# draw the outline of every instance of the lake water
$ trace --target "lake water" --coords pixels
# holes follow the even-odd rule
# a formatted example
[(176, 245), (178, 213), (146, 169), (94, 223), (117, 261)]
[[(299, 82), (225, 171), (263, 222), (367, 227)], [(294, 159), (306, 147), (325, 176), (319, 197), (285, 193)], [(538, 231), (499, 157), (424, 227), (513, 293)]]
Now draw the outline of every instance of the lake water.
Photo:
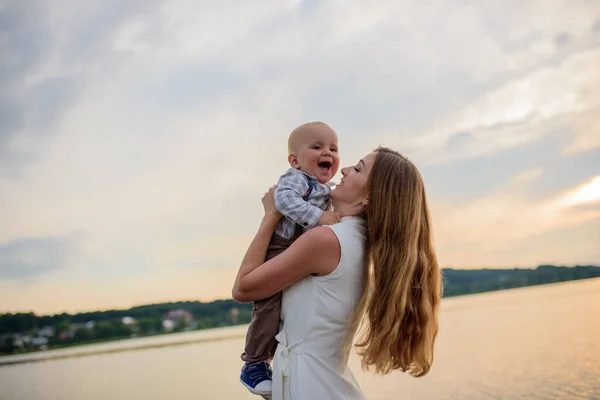
[[(367, 398), (372, 400), (395, 399), (600, 399), (600, 279), (589, 280), (445, 299), (442, 306), (439, 337), (436, 347), (436, 359), (429, 375), (417, 379), (398, 372), (379, 378), (360, 369), (358, 357), (351, 357), (351, 366)], [(207, 331), (202, 331), (131, 340), (21, 356), (21, 359), (59, 355), (80, 356), (54, 360), (0, 366), (0, 400), (134, 400), (260, 399), (249, 394), (237, 380), (240, 366), (239, 355), (243, 347), (244, 326)], [(82, 356), (82, 352), (114, 350), (115, 353)], [(142, 347), (158, 343), (166, 347), (146, 349)], [(175, 346), (171, 344), (196, 340), (200, 342)], [(134, 352), (121, 350), (138, 346)], [(19, 359), (4, 357), (1, 362)]]

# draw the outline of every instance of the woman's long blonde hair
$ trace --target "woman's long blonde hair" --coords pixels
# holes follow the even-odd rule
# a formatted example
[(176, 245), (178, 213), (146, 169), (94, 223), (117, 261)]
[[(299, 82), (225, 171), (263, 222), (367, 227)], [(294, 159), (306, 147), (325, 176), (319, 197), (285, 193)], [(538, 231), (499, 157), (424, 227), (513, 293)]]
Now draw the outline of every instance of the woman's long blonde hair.
[(386, 374), (394, 370), (408, 371), (412, 376), (419, 377), (429, 373), (434, 357), (434, 344), (438, 331), (438, 311), (442, 295), (442, 279), (433, 242), (431, 224), (424, 185), (420, 173), (414, 164), (402, 155), (392, 150), (380, 147), (376, 150), (376, 157), (370, 173), (368, 184), (368, 202), (366, 209), (369, 267), (365, 275), (365, 292), (353, 316), (352, 324), (358, 331), (356, 346), (361, 357), (363, 368), (374, 369), (376, 373)]

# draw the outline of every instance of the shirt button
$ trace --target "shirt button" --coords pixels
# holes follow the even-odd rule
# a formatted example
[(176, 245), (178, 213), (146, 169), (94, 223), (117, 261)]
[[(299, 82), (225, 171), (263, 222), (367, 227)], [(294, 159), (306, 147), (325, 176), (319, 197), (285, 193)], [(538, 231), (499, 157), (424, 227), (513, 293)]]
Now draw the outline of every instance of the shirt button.
[(308, 226), (308, 223), (306, 222), (302, 224), (304, 225), (302, 226)]

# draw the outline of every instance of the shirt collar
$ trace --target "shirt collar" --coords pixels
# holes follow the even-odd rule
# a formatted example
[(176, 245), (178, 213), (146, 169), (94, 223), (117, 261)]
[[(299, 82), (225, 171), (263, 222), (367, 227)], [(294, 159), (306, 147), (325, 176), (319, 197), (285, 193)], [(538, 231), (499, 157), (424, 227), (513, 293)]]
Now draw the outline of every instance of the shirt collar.
[(301, 170), (299, 170), (304, 176), (313, 181), (318, 182), (318, 179), (314, 176), (312, 176), (308, 174)]
[(326, 184), (322, 184), (318, 181), (317, 177), (313, 176), (310, 175), (301, 170), (298, 169), (306, 178), (312, 181), (321, 185), (327, 186), (327, 187), (331, 188), (331, 187), (336, 185), (336, 183), (332, 181), (327, 182)]

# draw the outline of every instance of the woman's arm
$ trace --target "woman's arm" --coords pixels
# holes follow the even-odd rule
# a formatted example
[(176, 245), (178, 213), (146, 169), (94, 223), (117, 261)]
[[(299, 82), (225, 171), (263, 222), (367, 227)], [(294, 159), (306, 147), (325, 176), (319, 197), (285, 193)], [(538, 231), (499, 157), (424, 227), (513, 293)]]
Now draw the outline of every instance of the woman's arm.
[(265, 214), (258, 230), (248, 249), (239, 269), (232, 291), (232, 295), (235, 300), (241, 302), (249, 302), (266, 298), (284, 289), (309, 274), (326, 275), (332, 272), (338, 265), (340, 258), (340, 249), (338, 240), (332, 230), (326, 227), (315, 228), (303, 234), (286, 251), (266, 262), (264, 261), (269, 242), (279, 218), (273, 203), (273, 187), (263, 199)]

